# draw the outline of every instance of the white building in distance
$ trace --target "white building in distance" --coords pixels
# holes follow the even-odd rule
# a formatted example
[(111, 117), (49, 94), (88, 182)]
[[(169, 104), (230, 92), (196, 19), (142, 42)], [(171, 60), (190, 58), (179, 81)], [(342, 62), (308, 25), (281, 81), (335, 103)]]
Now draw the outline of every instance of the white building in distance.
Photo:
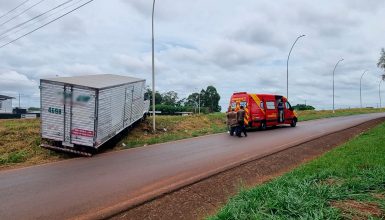
[(12, 97), (7, 96), (3, 95), (0, 95), (0, 113), (12, 113), (13, 108), (12, 107), (12, 99), (15, 99)]

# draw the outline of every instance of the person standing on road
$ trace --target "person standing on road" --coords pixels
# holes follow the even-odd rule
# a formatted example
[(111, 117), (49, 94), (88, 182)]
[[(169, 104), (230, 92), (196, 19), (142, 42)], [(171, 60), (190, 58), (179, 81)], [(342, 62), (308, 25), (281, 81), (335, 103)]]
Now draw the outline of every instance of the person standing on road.
[(227, 113), (227, 123), (230, 135), (233, 136), (237, 129), (238, 123), (237, 118), (237, 114), (234, 110), (229, 108), (229, 111)]
[(244, 120), (245, 116), (244, 106), (241, 105), (240, 108), (237, 113), (238, 128), (237, 135), (238, 137), (242, 137), (242, 134), (241, 133), (243, 132), (245, 137), (247, 137), (246, 128), (245, 129), (245, 124)]
[(279, 118), (279, 122), (282, 123), (284, 122), (284, 107), (283, 103), (281, 99), (279, 99), (278, 102), (278, 106)]

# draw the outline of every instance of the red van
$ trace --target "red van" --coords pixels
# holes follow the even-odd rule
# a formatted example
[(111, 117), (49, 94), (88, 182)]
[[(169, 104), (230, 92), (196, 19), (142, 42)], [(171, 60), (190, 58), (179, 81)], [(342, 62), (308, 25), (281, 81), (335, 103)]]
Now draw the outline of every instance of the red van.
[(291, 106), (286, 97), (278, 95), (266, 94), (252, 94), (244, 92), (239, 92), (232, 95), (230, 101), (230, 108), (234, 109), (238, 111), (242, 105), (245, 111), (245, 125), (249, 127), (259, 128), (263, 130), (267, 127), (285, 124), (292, 125), (290, 126), (295, 127), (298, 120), (298, 116), (294, 110)]

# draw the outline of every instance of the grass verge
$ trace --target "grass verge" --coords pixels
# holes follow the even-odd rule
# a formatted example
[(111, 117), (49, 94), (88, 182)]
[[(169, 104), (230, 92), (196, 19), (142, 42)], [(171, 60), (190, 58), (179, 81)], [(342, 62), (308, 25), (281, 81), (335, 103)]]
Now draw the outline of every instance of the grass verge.
[(9, 167), (16, 164), (22, 164), (29, 165), (43, 163), (58, 160), (64, 158), (68, 158), (68, 155), (60, 154), (44, 149), (40, 148), (40, 121), (37, 119), (19, 119), (15, 120), (0, 120), (0, 169), (3, 168)]
[(299, 121), (304, 121), (317, 119), (326, 118), (336, 117), (353, 115), (362, 114), (385, 112), (384, 108), (359, 108), (355, 109), (336, 109), (334, 114), (333, 111), (329, 110), (318, 110), (320, 111), (315, 110), (297, 111), (299, 119)]
[(157, 116), (157, 133), (152, 133), (152, 117), (148, 118), (145, 122), (140, 124), (125, 137), (117, 147), (118, 148), (129, 148), (154, 144), (200, 136), (205, 135), (225, 132), (227, 130), (225, 117), (224, 113), (213, 113), (215, 114), (201, 115), (195, 115), (187, 117), (183, 116)]
[(234, 197), (214, 216), (207, 218), (211, 220), (226, 219), (381, 219), (385, 218), (385, 122), (377, 127), (369, 131), (316, 159), (270, 182), (251, 189), (244, 189)]

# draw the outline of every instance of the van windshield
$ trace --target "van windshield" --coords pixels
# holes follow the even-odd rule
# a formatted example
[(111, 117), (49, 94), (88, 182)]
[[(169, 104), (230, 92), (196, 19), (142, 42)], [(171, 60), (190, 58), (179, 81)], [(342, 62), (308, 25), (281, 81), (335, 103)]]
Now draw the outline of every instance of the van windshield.
[(240, 101), (242, 102), (237, 101), (239, 102), (234, 101), (232, 102), (231, 103), (231, 108), (236, 109), (237, 107), (240, 108), (238, 107), (243, 106), (245, 109), (247, 106), (247, 102), (245, 101)]

